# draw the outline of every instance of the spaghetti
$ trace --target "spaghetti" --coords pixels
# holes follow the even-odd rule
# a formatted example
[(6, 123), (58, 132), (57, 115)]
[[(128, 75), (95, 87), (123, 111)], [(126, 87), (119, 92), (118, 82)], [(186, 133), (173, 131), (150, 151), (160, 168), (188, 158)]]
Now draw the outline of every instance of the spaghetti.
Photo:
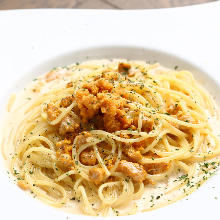
[(171, 70), (163, 67), (158, 64), (150, 64), (140, 61), (114, 60), (99, 60), (86, 62), (65, 67), (59, 67), (38, 78), (23, 92), (17, 95), (13, 95), (8, 105), (8, 116), (9, 125), (5, 132), (3, 143), (3, 154), (6, 159), (13, 154), (10, 164), (11, 171), (16, 176), (18, 185), (23, 189), (28, 189), (42, 200), (56, 207), (68, 207), (69, 210), (79, 206), (84, 213), (91, 215), (125, 215), (161, 207), (187, 195), (201, 185), (207, 178), (213, 174), (219, 164), (220, 147), (218, 138), (210, 122), (213, 118), (218, 122), (215, 104), (209, 93), (197, 83), (190, 72)]

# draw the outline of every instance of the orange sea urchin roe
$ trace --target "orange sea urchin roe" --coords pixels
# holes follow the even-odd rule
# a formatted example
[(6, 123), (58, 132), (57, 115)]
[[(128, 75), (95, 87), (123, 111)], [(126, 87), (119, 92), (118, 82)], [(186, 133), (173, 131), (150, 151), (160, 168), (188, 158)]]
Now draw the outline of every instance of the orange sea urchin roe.
[(129, 162), (125, 160), (121, 160), (118, 165), (117, 171), (119, 171), (123, 173), (127, 176), (131, 178), (136, 182), (142, 182), (146, 179), (147, 175), (147, 173), (143, 167), (143, 166), (137, 163)]
[(105, 175), (105, 172), (103, 168), (90, 168), (89, 172), (89, 176), (90, 180), (96, 184), (97, 185), (101, 184), (104, 179)]
[(46, 109), (48, 120), (51, 121), (55, 120), (61, 112), (60, 111), (56, 106), (52, 104), (48, 104)]
[(109, 82), (109, 80), (101, 78), (97, 80), (84, 84), (82, 89), (79, 89), (76, 93), (76, 101), (78, 105), (82, 119), (82, 121), (86, 123), (88, 120), (92, 119), (95, 115), (99, 114), (103, 114), (103, 118), (104, 126), (105, 130), (111, 132), (123, 129), (127, 129), (131, 125), (132, 121), (127, 115), (125, 110), (124, 110), (127, 104), (127, 100), (120, 95), (120, 93), (115, 87), (113, 90), (113, 83)]
[[(73, 102), (77, 103), (71, 111), (77, 116), (69, 113), (55, 126), (60, 136), (63, 140), (57, 143), (57, 156), (64, 166), (74, 165), (72, 155), (72, 147), (76, 147), (76, 152), (83, 144), (88, 144), (91, 138), (98, 138), (93, 136), (88, 130), (103, 130), (111, 133), (116, 131), (129, 129), (136, 130), (138, 126), (138, 113), (131, 117), (129, 106), (131, 96), (131, 92), (126, 87), (120, 86), (121, 79), (127, 75), (131, 68), (130, 64), (123, 63), (119, 63), (118, 68), (118, 72), (109, 72), (105, 71), (101, 74), (92, 78), (81, 85), (73, 95), (69, 95), (61, 99), (59, 103), (59, 107), (64, 108), (69, 107)], [(147, 171), (151, 174), (155, 174), (166, 171), (169, 167), (168, 163), (148, 164), (142, 165), (140, 162), (142, 158), (148, 156), (141, 153), (154, 139), (150, 137), (142, 141), (133, 143), (121, 143), (122, 152), (122, 156), (116, 164), (116, 159), (115, 155), (108, 157), (106, 153), (111, 151), (111, 147), (109, 143), (103, 141), (97, 144), (98, 152), (105, 164), (109, 171), (115, 166), (117, 172), (121, 172), (125, 175), (129, 177), (135, 182), (147, 182)], [(79, 154), (79, 161), (86, 166), (95, 166), (99, 163), (93, 148), (89, 146)], [(93, 167), (89, 171), (89, 178), (94, 184), (99, 185), (105, 180), (105, 172), (103, 168)], [(48, 120), (55, 120), (61, 112), (54, 104), (48, 104), (47, 108)], [(154, 120), (145, 116), (143, 118), (141, 131), (148, 132), (152, 131), (154, 126)], [(128, 139), (133, 138), (132, 135), (121, 134), (120, 137)], [(72, 87), (74, 83), (67, 83), (67, 88)], [(172, 106), (169, 111), (174, 111)]]

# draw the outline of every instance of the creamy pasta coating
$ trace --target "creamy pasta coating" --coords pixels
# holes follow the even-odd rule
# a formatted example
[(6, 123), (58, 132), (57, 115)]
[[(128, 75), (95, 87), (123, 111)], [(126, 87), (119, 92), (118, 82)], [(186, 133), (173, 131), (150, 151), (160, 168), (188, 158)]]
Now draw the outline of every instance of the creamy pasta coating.
[(99, 216), (109, 216), (128, 215), (161, 207), (171, 203), (187, 195), (196, 189), (209, 177), (213, 175), (219, 164), (219, 156), (220, 150), (217, 130), (213, 128), (214, 123), (219, 124), (215, 102), (207, 91), (198, 84), (190, 72), (183, 70), (179, 71), (166, 68), (157, 63), (151, 64), (141, 61), (134, 61), (122, 59), (96, 60), (73, 64), (65, 67), (58, 67), (34, 80), (24, 91), (12, 96), (8, 105), (7, 122), (11, 122), (4, 131), (3, 148), (3, 154), (10, 166), (11, 171), (17, 179), (17, 185), (24, 190), (28, 190), (44, 202), (56, 207), (62, 207), (68, 212)]

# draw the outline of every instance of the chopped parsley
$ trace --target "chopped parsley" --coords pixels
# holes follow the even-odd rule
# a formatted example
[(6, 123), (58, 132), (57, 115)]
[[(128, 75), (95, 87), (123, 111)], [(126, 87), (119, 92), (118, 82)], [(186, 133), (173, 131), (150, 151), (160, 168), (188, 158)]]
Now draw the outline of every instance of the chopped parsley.
[(188, 178), (188, 174), (185, 174), (179, 177), (179, 180), (183, 180)]
[(18, 171), (14, 169), (14, 174), (17, 175), (20, 173)]

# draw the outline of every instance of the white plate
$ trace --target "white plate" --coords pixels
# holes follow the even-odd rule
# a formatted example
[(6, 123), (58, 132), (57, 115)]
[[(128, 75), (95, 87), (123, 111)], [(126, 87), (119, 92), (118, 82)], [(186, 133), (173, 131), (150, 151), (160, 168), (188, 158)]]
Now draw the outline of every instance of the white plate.
[[(171, 68), (177, 65), (182, 68), (191, 70), (199, 81), (210, 90), (220, 104), (220, 86), (219, 68), (220, 46), (220, 29), (219, 25), (220, 17), (220, 2), (182, 8), (154, 10), (125, 11), (103, 10), (70, 10), (69, 9), (0, 11), (0, 60), (1, 68), (0, 93), (1, 113), (9, 94), (22, 88), (31, 80), (53, 67), (87, 59), (107, 57), (111, 58), (116, 57), (157, 61)], [(199, 189), (187, 198), (168, 206), (154, 211), (137, 214), (136, 217), (154, 220), (165, 219), (200, 219), (213, 218), (217, 219), (219, 215), (218, 210), (220, 203), (220, 172)], [(0, 155), (0, 202), (1, 208), (0, 219), (73, 219), (77, 217), (48, 206), (30, 196), (21, 190), (9, 180), (4, 166), (2, 157)], [(87, 219), (93, 217), (77, 216), (78, 219)], [(128, 216), (119, 218), (130, 219), (135, 216)]]

